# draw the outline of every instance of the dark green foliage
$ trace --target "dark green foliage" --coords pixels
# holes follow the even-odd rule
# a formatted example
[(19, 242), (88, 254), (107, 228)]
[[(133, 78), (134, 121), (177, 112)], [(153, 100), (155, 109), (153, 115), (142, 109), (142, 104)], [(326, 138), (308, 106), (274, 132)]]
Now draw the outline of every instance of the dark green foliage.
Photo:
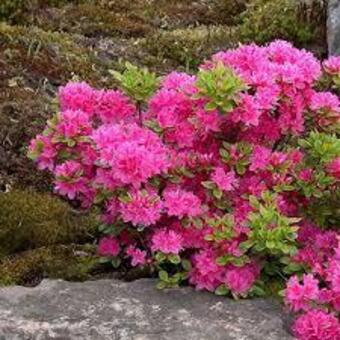
[(19, 191), (15, 190), (8, 193), (0, 193), (0, 255), (6, 255), (30, 249), (57, 244), (80, 243), (93, 240), (96, 229), (96, 219), (95, 215), (82, 213), (74, 210), (66, 203), (57, 198), (47, 194), (36, 193), (32, 191)]

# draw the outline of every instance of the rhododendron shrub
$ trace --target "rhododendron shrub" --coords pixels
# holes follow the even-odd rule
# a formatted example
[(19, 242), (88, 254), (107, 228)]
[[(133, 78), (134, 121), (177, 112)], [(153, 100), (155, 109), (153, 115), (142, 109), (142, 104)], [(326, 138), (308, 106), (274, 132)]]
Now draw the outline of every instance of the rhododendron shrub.
[(276, 41), (264, 47), (249, 45), (216, 54), (203, 64), (196, 75), (174, 72), (160, 80), (145, 70), (139, 71), (130, 65), (121, 75), (113, 71), (123, 90), (97, 90), (84, 83), (69, 83), (59, 91), (60, 111), (50, 119), (44, 132), (33, 140), (30, 146), (30, 155), (41, 169), (47, 169), (55, 175), (55, 192), (72, 200), (77, 200), (86, 208), (96, 205), (102, 210), (100, 230), (104, 236), (99, 242), (98, 254), (115, 266), (149, 266), (159, 273), (159, 287), (169, 287), (188, 282), (197, 288), (235, 297), (260, 296), (268, 293), (268, 287), (274, 282), (282, 287), (287, 282), (284, 292), (286, 306), (298, 315), (293, 330), (299, 339), (339, 339), (340, 279), (339, 210), (340, 152), (339, 126), (340, 104), (336, 91), (320, 91), (319, 82), (326, 77), (340, 78), (339, 58), (331, 58), (322, 64), (310, 53), (296, 48), (283, 41)]

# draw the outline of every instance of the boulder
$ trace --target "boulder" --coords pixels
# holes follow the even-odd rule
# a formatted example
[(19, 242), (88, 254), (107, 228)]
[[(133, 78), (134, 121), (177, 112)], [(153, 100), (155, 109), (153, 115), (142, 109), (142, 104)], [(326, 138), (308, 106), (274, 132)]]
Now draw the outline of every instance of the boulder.
[(328, 0), (328, 15), (327, 26), (328, 46), (329, 54), (332, 55), (340, 55), (340, 0)]
[(155, 281), (151, 279), (144, 279), (128, 283), (114, 280), (89, 281), (84, 283), (74, 283), (58, 280), (46, 280), (34, 288), (26, 288), (17, 286), (0, 289), (0, 340), (47, 340), (51, 339), (66, 340), (188, 340), (203, 340), (207, 339), (222, 340), (284, 340), (293, 339), (284, 328), (283, 317), (280, 306), (270, 300), (260, 299), (234, 301), (230, 299), (203, 292), (196, 292), (191, 288), (183, 288), (160, 291), (155, 288)]

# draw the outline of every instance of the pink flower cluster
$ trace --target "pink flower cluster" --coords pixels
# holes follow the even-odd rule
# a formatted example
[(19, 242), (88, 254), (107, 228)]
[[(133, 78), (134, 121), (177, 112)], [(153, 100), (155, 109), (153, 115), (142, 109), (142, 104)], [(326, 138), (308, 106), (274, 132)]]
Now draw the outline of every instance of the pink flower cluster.
[[(296, 276), (292, 276), (288, 281), (285, 293), (285, 302), (294, 312), (300, 312), (300, 315), (295, 322), (294, 330), (298, 338), (303, 339), (339, 339), (340, 329), (340, 321), (335, 317), (340, 311), (340, 237), (336, 232), (330, 231), (322, 231), (315, 226), (310, 224), (304, 224), (299, 232), (299, 237), (301, 245), (300, 249), (293, 259), (297, 263), (307, 268), (311, 273), (303, 276), (302, 283)], [(324, 311), (332, 311), (329, 315)]]
[[(198, 77), (173, 71), (162, 80), (160, 87), (147, 103), (137, 109), (132, 99), (119, 90), (97, 90), (84, 83), (69, 83), (59, 91), (60, 112), (48, 121), (45, 131), (31, 142), (30, 153), (40, 169), (48, 169), (55, 176), (55, 189), (59, 194), (82, 203), (83, 207), (98, 206), (102, 213), (101, 219), (108, 229), (116, 232), (99, 240), (98, 253), (105, 257), (121, 257), (130, 266), (152, 266), (158, 270), (170, 267), (168, 284), (186, 279), (198, 289), (227, 292), (240, 297), (256, 295), (268, 280), (268, 266), (272, 260), (282, 269), (281, 257), (289, 255), (291, 261), (302, 266), (306, 273), (303, 277), (293, 276), (288, 280), (285, 299), (287, 306), (300, 315), (295, 324), (294, 331), (299, 339), (338, 339), (340, 297), (339, 234), (333, 223), (324, 230), (308, 222), (318, 214), (317, 204), (324, 191), (328, 199), (336, 197), (340, 179), (340, 155), (334, 154), (332, 146), (326, 146), (323, 152), (309, 154), (311, 145), (305, 142), (298, 147), (297, 139), (306, 138), (313, 129), (325, 134), (340, 121), (340, 102), (336, 95), (327, 91), (317, 91), (315, 86), (323, 71), (334, 73), (339, 71), (339, 59), (330, 59), (322, 65), (311, 53), (295, 48), (287, 42), (276, 41), (266, 46), (246, 45), (233, 50), (217, 53), (201, 67), (202, 72), (213, 70), (217, 64), (231, 69), (245, 85), (232, 101), (233, 107), (227, 112), (218, 109), (208, 110), (206, 104), (211, 98), (199, 96)], [(310, 161), (323, 155), (327, 149), (333, 152), (326, 162)]]

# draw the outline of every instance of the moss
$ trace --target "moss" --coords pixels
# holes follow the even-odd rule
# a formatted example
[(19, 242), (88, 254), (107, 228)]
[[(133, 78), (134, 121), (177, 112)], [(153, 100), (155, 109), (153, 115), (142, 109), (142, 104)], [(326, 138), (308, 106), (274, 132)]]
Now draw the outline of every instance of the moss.
[(60, 9), (52, 8), (47, 11), (43, 8), (32, 13), (32, 16), (26, 18), (26, 24), (36, 25), (46, 30), (65, 32), (72, 34), (80, 34), (86, 37), (112, 37), (116, 36), (125, 37), (131, 37), (144, 36), (152, 29), (152, 25), (141, 18), (133, 15), (127, 15), (121, 12), (114, 11), (100, 6), (94, 2), (86, 2), (88, 3), (72, 4), (65, 6)]
[(245, 0), (220, 0), (208, 1), (186, 0), (136, 0), (132, 2), (128, 0), (98, 0), (97, 3), (104, 8), (117, 12), (123, 13), (132, 19), (137, 17), (149, 22), (156, 28), (171, 29), (190, 27), (194, 27), (202, 25), (231, 25), (238, 21), (238, 16), (244, 9)]
[[(21, 86), (21, 80), (15, 77), (15, 73), (10, 74), (7, 72), (8, 78), (4, 77), (0, 81), (0, 165), (0, 187), (2, 191), (7, 186), (19, 185), (24, 186), (34, 186), (42, 190), (50, 190), (50, 177), (44, 172), (38, 171), (33, 163), (28, 161), (26, 155), (26, 146), (31, 138), (35, 135), (40, 132), (50, 114), (49, 109), (50, 107), (49, 98), (43, 91), (39, 90), (34, 91), (28, 87)], [(10, 82), (17, 82), (19, 86), (5, 86)]]
[(209, 25), (223, 24), (232, 25), (239, 21), (239, 15), (244, 9), (245, 0), (221, 0), (207, 1), (185, 0), (136, 0), (132, 1), (126, 0), (75, 0), (71, 1), (61, 0), (16, 0), (9, 6), (11, 14), (6, 17), (12, 23), (38, 26), (46, 30), (54, 30), (80, 34), (90, 37), (97, 36), (115, 36), (120, 35), (125, 37), (144, 36), (149, 33), (151, 28), (161, 28), (171, 29)]
[(97, 256), (95, 254), (95, 247), (91, 245), (76, 245), (72, 244), (67, 246), (63, 245), (59, 245), (48, 247), (44, 247), (20, 253), (13, 256), (9, 256), (0, 260), (0, 286), (13, 284), (35, 286), (44, 278), (60, 278), (73, 281), (82, 281), (88, 279), (99, 267)]
[(49, 190), (51, 181), (47, 175), (42, 172), (36, 170), (35, 166), (27, 160), (26, 153), (27, 144), (37, 133), (41, 132), (47, 119), (55, 110), (54, 100), (57, 86), (62, 85), (73, 78), (85, 80), (97, 87), (111, 86), (113, 82), (111, 81), (112, 77), (106, 77), (111, 61), (97, 57), (92, 48), (84, 46), (76, 39), (67, 34), (49, 32), (33, 27), (10, 26), (0, 22), (0, 165), (0, 189), (7, 185), (14, 185), (23, 187), (32, 186), (41, 190)]
[(102, 64), (94, 52), (78, 43), (76, 39), (65, 33), (51, 32), (47, 32), (35, 27), (10, 26), (4, 23), (0, 24), (0, 55), (3, 55), (2, 62), (7, 64), (7, 67), (15, 66), (17, 70), (23, 71), (36, 81), (44, 79), (48, 80), (54, 85), (59, 85), (64, 82), (75, 76), (85, 79), (93, 83), (100, 83), (102, 74), (100, 71), (104, 71), (107, 66)]
[(0, 193), (0, 254), (5, 255), (12, 254), (16, 252), (57, 244), (80, 243), (88, 241), (93, 239), (96, 232), (96, 219), (95, 214), (87, 214), (74, 211), (67, 203), (62, 201), (58, 198), (47, 194), (36, 193), (32, 191), (19, 191), (15, 190), (8, 193)]
[[(4, 20), (16, 22), (21, 21), (23, 17), (29, 14), (42, 7), (51, 6), (61, 6), (66, 4), (69, 0), (2, 0), (0, 4), (0, 20)], [(77, 1), (73, 0), (74, 4), (75, 3), (82, 0)]]
[(205, 58), (209, 57), (215, 52), (221, 49), (226, 49), (236, 44), (233, 28), (226, 26), (200, 26), (200, 27), (189, 29), (181, 29), (170, 31), (161, 30), (141, 42), (142, 46), (153, 56), (157, 58), (160, 64), (167, 61), (171, 61), (174, 67), (178, 68), (180, 66), (188, 70), (197, 67)]

